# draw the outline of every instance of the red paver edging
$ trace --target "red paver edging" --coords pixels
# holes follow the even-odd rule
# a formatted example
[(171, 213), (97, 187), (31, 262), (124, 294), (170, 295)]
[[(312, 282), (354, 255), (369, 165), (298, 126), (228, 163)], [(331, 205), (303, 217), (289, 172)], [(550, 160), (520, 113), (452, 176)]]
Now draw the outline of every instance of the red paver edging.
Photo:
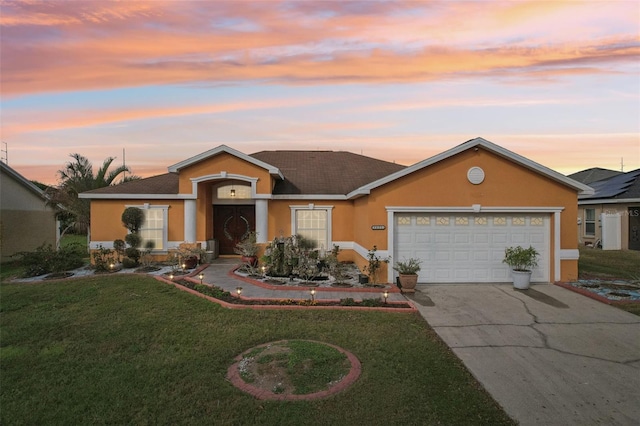
[(236, 267), (229, 271), (227, 275), (231, 277), (251, 284), (263, 288), (273, 290), (303, 290), (307, 288), (315, 288), (318, 292), (322, 291), (331, 292), (329, 291), (351, 292), (374, 293), (380, 293), (386, 290), (390, 293), (400, 293), (400, 289), (396, 286), (392, 284), (385, 284), (385, 287), (379, 288), (369, 288), (337, 287), (314, 287), (278, 285), (274, 285), (266, 283), (236, 274), (235, 271), (240, 267)]
[(264, 344), (251, 348), (234, 358), (235, 362), (229, 367), (226, 377), (234, 386), (260, 400), (276, 400), (281, 401), (312, 400), (325, 398), (343, 391), (354, 383), (359, 377), (361, 373), (361, 363), (355, 355), (348, 351), (340, 347), (328, 343), (304, 339), (296, 339), (325, 345), (333, 348), (346, 355), (351, 365), (349, 373), (339, 382), (329, 388), (329, 389), (310, 394), (300, 395), (288, 395), (278, 394), (262, 389), (255, 387), (248, 383), (244, 382), (240, 376), (238, 367), (245, 354), (257, 348), (286, 341), (286, 340), (277, 341)]
[[(160, 276), (155, 276), (156, 279), (162, 282), (173, 285), (177, 288), (181, 290), (215, 303), (229, 309), (242, 309), (265, 310), (298, 310), (303, 309), (326, 310), (330, 309), (335, 310), (379, 311), (386, 312), (403, 312), (405, 313), (418, 311), (412, 301), (408, 300), (405, 302), (387, 302), (387, 305), (401, 304), (405, 304), (409, 306), (408, 308), (403, 308), (388, 306), (390, 307), (342, 306), (334, 306), (312, 305), (307, 306), (297, 305), (255, 305), (233, 304), (201, 293)], [(240, 299), (256, 301), (283, 300), (281, 299), (255, 299), (240, 297)], [(330, 302), (338, 301), (340, 300), (327, 300)]]
[(573, 286), (571, 284), (564, 282), (554, 282), (554, 285), (564, 288), (585, 296), (606, 304), (612, 305), (631, 304), (635, 304), (640, 303), (640, 301), (636, 300), (612, 300), (591, 291)]

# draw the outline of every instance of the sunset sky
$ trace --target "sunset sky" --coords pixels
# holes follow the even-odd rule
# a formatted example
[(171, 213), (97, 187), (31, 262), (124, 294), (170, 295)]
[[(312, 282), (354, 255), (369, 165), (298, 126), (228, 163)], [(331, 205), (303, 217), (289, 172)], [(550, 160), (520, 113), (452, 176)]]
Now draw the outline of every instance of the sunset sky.
[(29, 179), (55, 185), (57, 173), (76, 151), (98, 166), (111, 155), (119, 165), (126, 148), (126, 162), (135, 174), (145, 177), (166, 172), (168, 166), (222, 144), (246, 153), (276, 149), (343, 150), (409, 165), (479, 136), (565, 174), (591, 167), (602, 167), (627, 171), (640, 167), (640, 1), (503, 1), (325, 2), (103, 1), (10, 1), (0, 1), (1, 141), (7, 143), (9, 165)]

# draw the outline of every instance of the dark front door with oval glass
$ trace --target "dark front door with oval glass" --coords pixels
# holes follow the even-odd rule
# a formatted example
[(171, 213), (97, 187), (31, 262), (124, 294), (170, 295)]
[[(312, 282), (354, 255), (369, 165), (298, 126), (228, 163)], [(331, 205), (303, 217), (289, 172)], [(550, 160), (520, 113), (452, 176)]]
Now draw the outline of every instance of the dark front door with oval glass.
[(218, 240), (219, 244), (219, 250), (221, 255), (235, 254), (234, 249), (236, 244), (247, 236), (251, 231), (255, 231), (255, 207), (252, 205), (216, 205), (213, 210), (214, 220), (214, 238)]

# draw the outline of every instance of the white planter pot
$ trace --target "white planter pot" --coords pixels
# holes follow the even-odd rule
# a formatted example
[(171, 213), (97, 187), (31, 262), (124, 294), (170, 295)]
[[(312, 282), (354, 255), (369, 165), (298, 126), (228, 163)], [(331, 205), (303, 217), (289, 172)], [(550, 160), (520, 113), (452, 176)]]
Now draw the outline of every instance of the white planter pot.
[(530, 271), (520, 271), (512, 270), (512, 276), (514, 288), (523, 290), (530, 288), (530, 280), (532, 272)]

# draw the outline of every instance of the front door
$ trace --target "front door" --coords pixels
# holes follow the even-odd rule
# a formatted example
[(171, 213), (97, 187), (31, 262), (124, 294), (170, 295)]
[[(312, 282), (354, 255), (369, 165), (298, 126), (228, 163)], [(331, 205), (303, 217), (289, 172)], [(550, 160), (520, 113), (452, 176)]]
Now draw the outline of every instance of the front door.
[(628, 211), (629, 211), (629, 250), (640, 250), (640, 207), (630, 207)]
[(219, 250), (221, 255), (235, 254), (234, 248), (237, 243), (247, 237), (250, 232), (255, 230), (255, 207), (252, 205), (215, 205), (213, 210), (214, 218), (214, 238), (219, 241)]

